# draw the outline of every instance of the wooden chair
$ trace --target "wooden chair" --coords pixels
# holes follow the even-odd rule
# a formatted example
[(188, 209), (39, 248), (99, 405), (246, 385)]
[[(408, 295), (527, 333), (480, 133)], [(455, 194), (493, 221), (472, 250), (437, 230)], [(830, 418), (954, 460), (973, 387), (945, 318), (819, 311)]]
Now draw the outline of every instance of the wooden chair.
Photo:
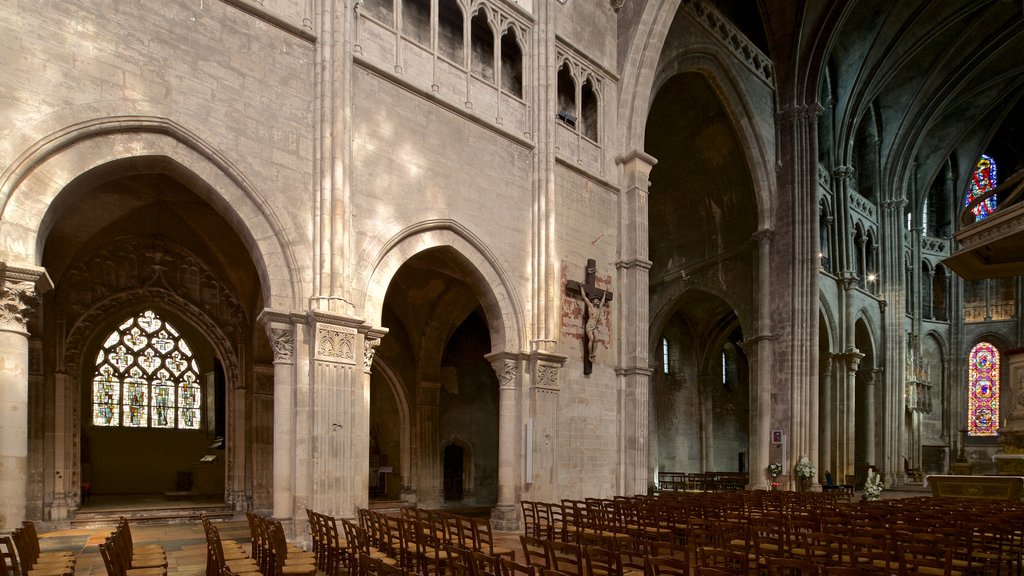
[(552, 565), (549, 551), (545, 541), (534, 537), (523, 535), (520, 539), (524, 555), (524, 561), (525, 565), (540, 569), (550, 569)]
[(645, 576), (689, 576), (690, 572), (690, 564), (683, 559), (671, 557), (649, 556), (645, 560)]
[(477, 549), (491, 556), (508, 557), (512, 560), (515, 560), (515, 551), (509, 548), (494, 545), (491, 525), (489, 519), (481, 519), (479, 520), (471, 521), (472, 539), (474, 543), (474, 549)]
[(768, 576), (818, 576), (819, 572), (819, 565), (813, 562), (804, 559), (792, 558), (769, 557), (766, 563)]
[(583, 576), (585, 572), (582, 550), (582, 547), (578, 544), (555, 541), (547, 541), (552, 568), (556, 571), (576, 576)]
[(8, 571), (9, 576), (65, 576), (73, 574), (74, 567), (60, 564), (54, 565), (41, 565), (37, 568), (33, 570), (24, 570), (22, 565), (19, 561), (16, 545), (11, 535), (0, 536), (0, 563), (4, 564), (4, 570)]
[(744, 575), (751, 574), (751, 565), (747, 554), (737, 550), (708, 546), (704, 546), (697, 549), (697, 565), (698, 569), (702, 567), (711, 567), (724, 570), (731, 574), (740, 574)]
[(470, 550), (471, 565), (476, 576), (497, 576), (500, 572), (500, 558), (508, 559), (508, 557), (503, 557), (491, 556), (479, 550)]
[(446, 550), (449, 558), (449, 565), (452, 576), (477, 576), (476, 572), (474, 568), (470, 550), (449, 542), (446, 546)]
[(38, 553), (38, 543), (33, 547), (33, 538), (22, 528), (16, 528), (8, 537), (13, 572), (20, 576), (59, 576), (65, 574), (73, 574), (76, 560), (74, 556), (67, 556), (63, 554), (45, 555)]
[(532, 566), (524, 564), (518, 563), (506, 557), (499, 557), (498, 562), (499, 572), (498, 576), (536, 576), (536, 569)]
[(315, 555), (298, 547), (291, 546), (287, 543), (282, 524), (278, 521), (261, 519), (270, 548), (273, 569), (273, 573), (277, 576), (315, 576), (317, 569), (315, 563)]
[(204, 529), (206, 537), (208, 559), (207, 564), (207, 576), (223, 576), (227, 574), (233, 574), (237, 576), (263, 576), (254, 560), (246, 557), (228, 561), (224, 554), (225, 549), (217, 528), (208, 523), (204, 523)]
[(585, 569), (583, 573), (587, 576), (623, 576), (622, 560), (617, 548), (615, 550), (597, 546), (588, 546), (584, 545), (582, 548)]

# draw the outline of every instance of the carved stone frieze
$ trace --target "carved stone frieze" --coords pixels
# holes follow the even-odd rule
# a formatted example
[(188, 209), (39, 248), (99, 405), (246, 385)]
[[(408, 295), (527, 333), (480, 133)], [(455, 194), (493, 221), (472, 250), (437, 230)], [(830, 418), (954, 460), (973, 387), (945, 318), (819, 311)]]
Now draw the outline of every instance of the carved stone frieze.
[(539, 387), (557, 390), (559, 387), (559, 377), (560, 367), (555, 365), (543, 364), (538, 364), (536, 368), (536, 386)]
[(147, 289), (166, 290), (214, 319), (222, 331), (233, 337), (247, 334), (249, 323), (246, 313), (229, 288), (219, 281), (219, 275), (199, 257), (181, 246), (159, 238), (137, 238), (118, 241), (95, 251), (71, 267), (62, 280), (59, 304), (63, 316), (73, 323), (106, 300), (119, 294)]
[(317, 326), (316, 337), (316, 359), (354, 363), (355, 357), (354, 352), (356, 331), (349, 328), (321, 324)]

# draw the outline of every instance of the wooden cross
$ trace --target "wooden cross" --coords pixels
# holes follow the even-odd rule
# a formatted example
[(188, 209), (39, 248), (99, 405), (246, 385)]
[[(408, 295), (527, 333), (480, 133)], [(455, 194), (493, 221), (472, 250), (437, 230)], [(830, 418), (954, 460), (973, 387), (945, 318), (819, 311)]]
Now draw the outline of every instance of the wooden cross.
[(583, 299), (585, 295), (583, 304), (586, 312), (584, 316), (583, 352), (584, 360), (584, 374), (591, 374), (592, 370), (596, 344), (594, 340), (600, 321), (600, 310), (606, 302), (613, 301), (613, 292), (596, 287), (595, 283), (596, 277), (596, 261), (588, 258), (585, 270), (585, 278), (582, 284), (576, 281), (570, 280), (566, 282), (566, 290), (571, 296)]

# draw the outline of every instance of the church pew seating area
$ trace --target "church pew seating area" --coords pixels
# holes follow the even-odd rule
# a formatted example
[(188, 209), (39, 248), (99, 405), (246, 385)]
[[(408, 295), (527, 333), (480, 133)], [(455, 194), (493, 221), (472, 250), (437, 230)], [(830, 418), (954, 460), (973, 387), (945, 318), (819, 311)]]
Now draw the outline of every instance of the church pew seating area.
[(116, 529), (99, 546), (100, 551), (108, 576), (166, 576), (168, 565), (166, 554), (161, 546), (154, 544), (136, 547), (132, 539), (129, 522), (123, 516), (119, 521)]
[(74, 552), (61, 550), (41, 551), (37, 532), (33, 522), (25, 520), (20, 528), (15, 529), (11, 534), (2, 536), (0, 543), (0, 576), (65, 576), (74, 574), (76, 556)]
[[(854, 502), (836, 493), (747, 491), (721, 493), (683, 492), (607, 500), (563, 501), (557, 503), (521, 502), (525, 530), (521, 538), (525, 563), (541, 574), (554, 571), (585, 576), (628, 575), (642, 571), (648, 576), (670, 572), (661, 559), (673, 558), (672, 570), (685, 572), (684, 564), (694, 576), (740, 575), (745, 576), (818, 576), (911, 575), (954, 576), (1019, 574), (1024, 546), (1024, 502), (989, 503), (966, 499), (937, 499), (928, 497)], [(609, 552), (619, 554), (620, 562), (592, 567), (588, 558), (605, 558)]]
[[(502, 563), (515, 565), (515, 552), (495, 543), (489, 520), (469, 517), (433, 510), (402, 508), (399, 515), (361, 509), (356, 520), (340, 519), (312, 511), (308, 511), (317, 567), (328, 576), (369, 576), (385, 574), (414, 574), (428, 576), (455, 574), (474, 576), (481, 572), (497, 574)], [(530, 571), (522, 576), (533, 576)]]

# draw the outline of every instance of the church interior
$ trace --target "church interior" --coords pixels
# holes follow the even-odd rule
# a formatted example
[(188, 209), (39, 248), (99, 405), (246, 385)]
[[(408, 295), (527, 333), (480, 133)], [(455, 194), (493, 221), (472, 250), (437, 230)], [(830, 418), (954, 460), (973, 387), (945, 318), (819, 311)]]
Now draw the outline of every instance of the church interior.
[(729, 478), (744, 490), (825, 491), (841, 485), (860, 491), (875, 471), (886, 489), (923, 488), (927, 476), (1024, 475), (1024, 326), (1020, 312), (1024, 219), (1017, 201), (1024, 177), (1024, 5), (1010, 0), (363, 0), (66, 0), (5, 3), (0, 18), (0, 532), (31, 519), (64, 526), (103, 499), (190, 499), (302, 524), (309, 509), (346, 519), (370, 505), (485, 511), (496, 530), (522, 530), (525, 502), (646, 495), (703, 478)]

